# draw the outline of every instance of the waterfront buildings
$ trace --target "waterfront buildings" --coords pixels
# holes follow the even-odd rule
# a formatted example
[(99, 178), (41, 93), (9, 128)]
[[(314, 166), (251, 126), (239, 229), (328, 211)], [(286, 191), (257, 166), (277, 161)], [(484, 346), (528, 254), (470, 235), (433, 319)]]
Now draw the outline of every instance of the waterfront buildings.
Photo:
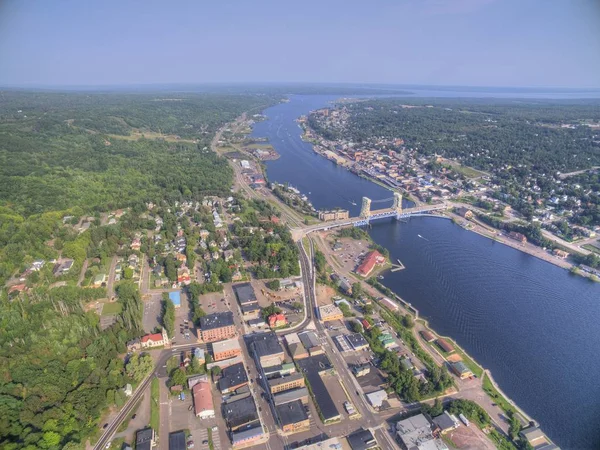
[(462, 379), (465, 379), (473, 376), (473, 374), (471, 370), (461, 361), (457, 361), (457, 362), (450, 363), (450, 367), (453, 373), (454, 373)]
[(448, 450), (448, 448), (442, 440), (434, 437), (431, 423), (428, 420), (423, 414), (419, 414), (396, 423), (396, 432), (397, 438), (404, 449), (417, 450)]
[(349, 210), (331, 210), (329, 211), (319, 211), (319, 219), (323, 221), (331, 221), (347, 219), (349, 218)]
[(361, 263), (357, 268), (356, 271), (360, 276), (367, 277), (371, 273), (375, 266), (385, 263), (385, 257), (379, 253), (376, 249), (366, 254)]

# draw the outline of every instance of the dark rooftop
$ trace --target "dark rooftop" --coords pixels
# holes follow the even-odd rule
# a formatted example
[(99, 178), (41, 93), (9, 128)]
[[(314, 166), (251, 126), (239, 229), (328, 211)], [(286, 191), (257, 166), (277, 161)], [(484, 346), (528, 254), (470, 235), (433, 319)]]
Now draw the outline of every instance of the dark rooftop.
[(348, 442), (353, 450), (366, 450), (371, 449), (377, 447), (377, 443), (375, 439), (370, 430), (362, 430), (362, 429), (350, 434), (347, 438)]
[(253, 288), (250, 283), (244, 283), (238, 284), (233, 286), (233, 289), (240, 304), (243, 305), (257, 302), (257, 298)]
[(241, 305), (241, 309), (243, 313), (251, 312), (260, 310), (261, 309), (256, 302), (253, 304), (247, 304)]
[(301, 370), (308, 380), (314, 397), (325, 420), (333, 419), (340, 416), (340, 414), (319, 373), (332, 368), (331, 363), (325, 354), (321, 354), (297, 360), (297, 363)]
[(307, 420), (308, 418), (305, 408), (300, 399), (295, 401), (275, 406), (276, 411), (279, 418), (282, 426), (298, 423)]
[(275, 333), (270, 332), (259, 334), (251, 335), (247, 337), (248, 346), (256, 356), (260, 357), (278, 354), (284, 352)]
[(222, 377), (219, 381), (219, 387), (221, 391), (223, 391), (247, 382), (248, 382), (248, 379), (243, 363), (238, 363), (225, 368), (222, 371)]
[(230, 310), (229, 312), (216, 313), (210, 314), (200, 318), (200, 329), (204, 331), (204, 330), (208, 330), (220, 328), (227, 326), (234, 325), (233, 314)]
[(178, 432), (173, 432), (169, 434), (169, 450), (186, 450), (186, 437), (184, 431), (176, 431)]
[(255, 403), (251, 395), (242, 399), (236, 401), (223, 404), (222, 409), (224, 418), (230, 428), (236, 428), (253, 422), (259, 419), (258, 417)]
[(439, 426), (442, 431), (448, 430), (456, 427), (456, 425), (453, 419), (452, 419), (447, 411), (446, 411), (441, 415), (433, 418), (432, 420), (435, 424)]
[(348, 341), (353, 347), (354, 348), (368, 345), (368, 343), (361, 333), (354, 333), (352, 334), (346, 336), (346, 337)]
[(151, 450), (152, 439), (154, 435), (152, 428), (146, 428), (141, 430), (137, 431), (136, 436), (136, 449), (145, 450)]

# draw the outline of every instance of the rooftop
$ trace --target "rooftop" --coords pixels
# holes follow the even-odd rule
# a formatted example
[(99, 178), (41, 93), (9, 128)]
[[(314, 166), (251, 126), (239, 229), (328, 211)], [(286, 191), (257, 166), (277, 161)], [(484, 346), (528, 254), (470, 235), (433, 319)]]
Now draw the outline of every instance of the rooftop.
[(368, 343), (361, 333), (352, 333), (354, 334), (346, 335), (346, 338), (350, 344), (354, 349), (367, 346), (369, 345)]
[(366, 396), (371, 405), (375, 407), (381, 407), (383, 403), (384, 400), (387, 400), (388, 396), (385, 390), (382, 389), (366, 394)]
[(303, 378), (302, 374), (298, 373), (293, 373), (293, 374), (283, 377), (271, 379), (268, 382), (270, 387), (271, 386), (276, 386), (287, 383), (295, 381), (297, 381)]
[(434, 438), (432, 433), (431, 424), (423, 414), (419, 414), (398, 422), (396, 426), (397, 435), (407, 448), (418, 450), (447, 450), (447, 446), (440, 440)]
[(324, 383), (320, 373), (326, 370), (330, 370), (332, 367), (331, 363), (325, 354), (321, 354), (297, 360), (298, 365), (310, 383), (311, 389), (323, 416), (326, 421), (341, 416), (329, 392)]
[(296, 400), (291, 402), (286, 403), (275, 406), (276, 411), (279, 418), (282, 426), (293, 424), (308, 420), (308, 416), (304, 406), (300, 400)]
[(194, 385), (192, 389), (193, 397), (194, 408), (196, 415), (201, 413), (206, 412), (214, 413), (214, 408), (211, 391), (210, 383), (207, 381), (200, 381)]
[(243, 305), (257, 302), (257, 298), (253, 288), (250, 283), (244, 283), (238, 284), (233, 286), (233, 289), (240, 304)]
[(241, 431), (237, 431), (232, 433), (232, 442), (234, 445), (237, 443), (246, 441), (261, 436), (263, 432), (262, 426), (259, 426), (249, 429)]
[(178, 291), (174, 291), (176, 292), (169, 292), (169, 298), (173, 303), (176, 306), (180, 306), (181, 304), (180, 292)]
[(178, 432), (173, 432), (169, 434), (169, 450), (186, 450), (186, 437), (184, 431), (176, 431)]
[(275, 405), (279, 405), (294, 401), (299, 400), (304, 397), (308, 397), (308, 390), (305, 386), (301, 388), (293, 389), (282, 392), (274, 395), (273, 398)]
[(377, 447), (378, 444), (370, 430), (366, 429), (361, 429), (347, 436), (348, 443), (349, 443), (352, 450), (366, 450), (371, 449)]
[(342, 313), (341, 309), (335, 305), (334, 304), (330, 304), (328, 305), (320, 306), (319, 309), (319, 314), (321, 318), (321, 319), (325, 319), (329, 317), (334, 316), (341, 315)]
[(313, 331), (307, 331), (305, 332), (299, 333), (298, 336), (303, 346), (308, 349), (314, 347), (319, 346), (321, 343), (318, 338), (315, 332)]
[(253, 335), (248, 337), (249, 343), (250, 348), (252, 349), (254, 354), (260, 358), (261, 357), (280, 354), (284, 352), (279, 342), (277, 335), (272, 332)]
[(455, 428), (458, 424), (456, 417), (452, 416), (446, 410), (443, 414), (432, 419), (435, 424), (443, 431)]
[(223, 416), (230, 428), (236, 428), (258, 420), (258, 416), (256, 406), (252, 396), (249, 396), (233, 402), (223, 404), (222, 410)]
[(225, 327), (234, 325), (233, 314), (230, 310), (227, 312), (216, 313), (210, 314), (200, 318), (200, 329), (203, 331)]
[(240, 349), (241, 351), (241, 347), (238, 338), (232, 338), (221, 341), (212, 343), (213, 354)]
[(223, 391), (247, 382), (248, 382), (248, 379), (243, 363), (238, 363), (225, 368), (222, 371), (222, 377), (219, 381), (219, 387), (221, 391)]

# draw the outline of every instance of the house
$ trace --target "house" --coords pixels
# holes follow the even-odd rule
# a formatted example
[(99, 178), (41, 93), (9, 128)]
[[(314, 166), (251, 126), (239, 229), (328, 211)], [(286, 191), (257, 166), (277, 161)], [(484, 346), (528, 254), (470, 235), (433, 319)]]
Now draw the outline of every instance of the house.
[(201, 419), (214, 418), (215, 414), (212, 397), (210, 383), (207, 381), (201, 381), (193, 386), (192, 391), (194, 410), (195, 415)]
[(469, 369), (467, 367), (462, 361), (458, 361), (456, 362), (450, 363), (450, 367), (452, 371), (453, 372), (462, 379), (464, 379), (472, 377), (473, 375), (472, 371)]
[(456, 213), (462, 217), (468, 220), (472, 219), (473, 217), (473, 212), (469, 209), (465, 207), (458, 207), (460, 208), (456, 208)]
[(41, 270), (44, 266), (45, 265), (45, 261), (43, 260), (36, 260), (32, 263), (31, 268), (32, 271), (37, 271)]
[(152, 447), (156, 446), (156, 438), (155, 431), (151, 428), (147, 428), (137, 431), (136, 436), (136, 450), (151, 450)]
[(370, 364), (360, 364), (352, 366), (352, 372), (356, 378), (363, 376), (364, 376), (370, 373), (371, 368)]
[(527, 242), (527, 238), (521, 233), (512, 231), (507, 235), (512, 239), (518, 241), (524, 244)]
[(132, 243), (130, 245), (131, 250), (138, 251), (140, 250), (141, 246), (141, 240), (138, 238), (134, 238), (132, 241)]
[(562, 259), (564, 259), (568, 258), (569, 254), (569, 253), (563, 250), (559, 249), (554, 249), (553, 252), (554, 255)]
[(347, 436), (348, 442), (352, 450), (368, 450), (373, 449), (378, 447), (378, 443), (373, 435), (370, 430), (366, 429), (361, 429)]
[(268, 323), (270, 328), (277, 328), (282, 327), (287, 325), (288, 323), (287, 319), (283, 313), (275, 313), (277, 314), (273, 314), (268, 317)]
[(459, 427), (459, 421), (455, 416), (450, 414), (445, 410), (444, 413), (432, 419), (434, 424), (437, 426), (438, 431), (442, 434), (455, 429)]
[(74, 259), (65, 259), (60, 261), (54, 266), (53, 271), (54, 275), (56, 276), (60, 276), (68, 273), (72, 267), (74, 263)]
[(363, 260), (356, 270), (356, 273), (364, 277), (368, 276), (372, 271), (376, 265), (380, 265), (385, 263), (385, 257), (380, 253), (376, 250), (367, 253), (363, 259)]
[(219, 361), (235, 357), (241, 355), (242, 351), (241, 347), (237, 338), (233, 338), (221, 341), (212, 343), (213, 357), (213, 361)]
[(128, 383), (123, 389), (124, 394), (128, 397), (130, 397), (131, 396), (133, 392), (132, 385)]
[(364, 318), (360, 320), (361, 325), (363, 326), (364, 330), (369, 330), (373, 327), (372, 326), (368, 320)]
[(106, 285), (107, 278), (106, 274), (99, 274), (97, 275), (96, 275), (93, 281), (93, 287), (98, 288), (103, 286)]
[(234, 255), (234, 251), (232, 250), (225, 250), (223, 253), (223, 257), (225, 261), (229, 261), (229, 260), (233, 259)]
[(374, 408), (378, 409), (382, 407), (383, 406), (383, 402), (387, 400), (388, 396), (385, 390), (381, 389), (376, 391), (366, 394), (366, 397), (369, 402)]
[(231, 338), (236, 335), (236, 330), (232, 311), (217, 313), (210, 314), (200, 318), (201, 339), (205, 342), (212, 342)]
[(310, 428), (309, 419), (306, 410), (303, 404), (299, 399), (288, 403), (276, 405), (275, 408), (281, 426), (284, 433), (293, 433)]
[(441, 439), (434, 437), (432, 426), (428, 419), (422, 414), (419, 414), (400, 421), (396, 425), (396, 436), (402, 448), (413, 450), (448, 450), (447, 446)]
[(132, 340), (127, 342), (126, 344), (128, 352), (133, 352), (138, 350), (142, 348), (141, 345), (141, 340), (138, 338)]
[(320, 306), (318, 310), (319, 312), (319, 316), (322, 322), (332, 321), (339, 320), (343, 320), (343, 314), (340, 308), (332, 304), (328, 305)]
[(28, 289), (26, 285), (27, 284), (15, 284), (17, 285), (12, 285), (8, 290), (8, 294), (10, 295), (16, 292), (17, 293), (26, 292)]

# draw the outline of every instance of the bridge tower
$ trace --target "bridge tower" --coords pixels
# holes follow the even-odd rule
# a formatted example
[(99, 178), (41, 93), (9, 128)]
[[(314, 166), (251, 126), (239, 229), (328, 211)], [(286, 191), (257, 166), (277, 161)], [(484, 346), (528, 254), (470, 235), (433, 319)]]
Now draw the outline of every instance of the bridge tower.
[(393, 196), (394, 200), (392, 208), (396, 211), (398, 217), (402, 214), (402, 201), (403, 197), (401, 193), (397, 192), (394, 192)]
[(362, 204), (361, 208), (360, 217), (364, 219), (368, 222), (370, 217), (371, 205), (371, 199), (370, 199), (366, 197), (362, 197)]

